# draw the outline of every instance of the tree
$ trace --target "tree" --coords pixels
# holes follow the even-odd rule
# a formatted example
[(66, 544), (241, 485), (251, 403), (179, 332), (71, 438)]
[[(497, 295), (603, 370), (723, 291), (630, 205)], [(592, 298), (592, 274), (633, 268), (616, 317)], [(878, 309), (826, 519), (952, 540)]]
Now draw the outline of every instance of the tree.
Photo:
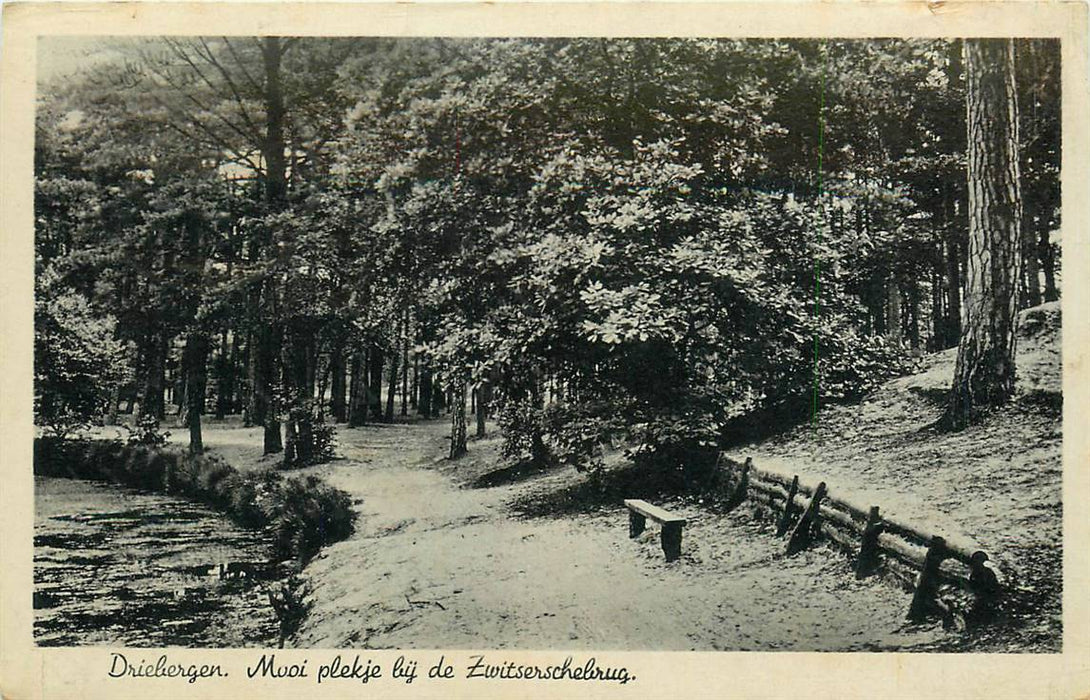
[(968, 275), (963, 326), (951, 394), (943, 422), (957, 430), (969, 424), (978, 408), (1003, 404), (1013, 396), (1015, 380), (1016, 318), (1022, 246), (1021, 235), (1022, 205), (1020, 191), (1018, 140), (1018, 112), (1015, 83), (1014, 48), (1012, 40), (981, 39), (964, 42), (967, 91), (969, 215)]
[(85, 297), (56, 284), (58, 276), (47, 269), (36, 279), (34, 364), (35, 372), (35, 418), (37, 424), (48, 428), (54, 435), (62, 437), (91, 423), (103, 413), (111, 384), (123, 379), (125, 365), (118, 361), (124, 354), (123, 345), (114, 338), (115, 321), (112, 316), (96, 314)]

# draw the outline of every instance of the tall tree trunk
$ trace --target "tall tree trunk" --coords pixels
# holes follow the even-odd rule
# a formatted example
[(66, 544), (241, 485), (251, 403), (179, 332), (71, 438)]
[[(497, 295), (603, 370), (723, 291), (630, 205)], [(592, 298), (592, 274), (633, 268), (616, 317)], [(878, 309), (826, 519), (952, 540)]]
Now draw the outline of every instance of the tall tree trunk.
[(467, 454), (466, 390), (467, 386), (466, 380), (460, 379), (451, 388), (452, 401), (451, 420), (450, 450), (449, 457), (453, 460)]
[(408, 387), (409, 365), (408, 359), (409, 333), (409, 314), (407, 308), (404, 317), (402, 333), (402, 350), (401, 373), (401, 402), (400, 413), (403, 417), (408, 415), (409, 402), (408, 393)]
[[(265, 200), (272, 210), (284, 208), (287, 194), (287, 178), (286, 145), (284, 135), (285, 111), (281, 81), (281, 60), (283, 56), (283, 46), (280, 38), (273, 36), (260, 39), (264, 73), (265, 138), (261, 149), (265, 167), (264, 188)], [(283, 448), (280, 431), (279, 412), (273, 387), (277, 379), (283, 330), (277, 320), (276, 290), (274, 281), (269, 277), (263, 286), (263, 296), (260, 341), (256, 349), (260, 357), (254, 392), (259, 394), (262, 411), (255, 410), (254, 420), (264, 425), (264, 454), (281, 452)], [(276, 253), (273, 241), (266, 237), (261, 246), (266, 256), (274, 257)]]
[(936, 248), (936, 253), (932, 270), (931, 283), (931, 294), (932, 298), (931, 311), (932, 334), (930, 350), (938, 351), (947, 347), (945, 340), (945, 311), (943, 305), (944, 294), (942, 285), (944, 278), (942, 262), (942, 247), (941, 242)]
[(442, 389), (442, 376), (433, 375), (432, 382), (432, 394), (430, 402), (431, 418), (438, 418), (446, 406), (445, 397), (446, 392)]
[(419, 415), (425, 418), (430, 418), (432, 413), (432, 399), (434, 391), (432, 373), (427, 361), (425, 360), (420, 370), (420, 374), (418, 386), (418, 392), (417, 411)]
[(203, 446), (201, 417), (204, 411), (204, 400), (207, 381), (207, 364), (209, 349), (208, 337), (202, 332), (197, 330), (191, 330), (186, 337), (186, 344), (183, 352), (182, 365), (186, 380), (185, 422), (189, 432), (189, 448), (191, 453), (200, 454), (204, 451)]
[(257, 398), (257, 392), (255, 392), (257, 371), (256, 359), (258, 354), (254, 349), (257, 337), (251, 329), (247, 334), (245, 354), (246, 380), (245, 395), (242, 402), (243, 408), (243, 425), (248, 428), (256, 424), (255, 412)]
[(288, 403), (288, 419), (286, 427), (286, 442), (284, 452), (284, 464), (288, 467), (302, 466), (311, 462), (313, 457), (313, 442), (312, 379), (313, 375), (311, 346), (313, 335), (305, 325), (297, 322), (285, 328), (283, 358), (284, 386), (289, 388)]
[(1038, 238), (1036, 226), (1032, 216), (1025, 216), (1022, 223), (1022, 251), (1024, 266), (1024, 294), (1020, 304), (1022, 308), (1034, 307), (1040, 305), (1042, 300), (1040, 280), (1040, 264), (1038, 256)]
[(409, 391), (409, 395), (410, 407), (416, 411), (418, 404), (419, 378), (419, 354), (414, 352), (413, 359), (413, 367), (411, 383)]
[(476, 392), (477, 396), (475, 409), (476, 423), (476, 437), (481, 438), (486, 437), (486, 421), (491, 389), (490, 385), (486, 382), (482, 382)]
[(113, 385), (111, 392), (107, 411), (104, 423), (107, 426), (113, 426), (118, 424), (118, 414), (120, 409), (121, 393), (122, 386), (120, 382)]
[(368, 404), (370, 408), (372, 419), (380, 423), (383, 419), (381, 396), (382, 378), (384, 365), (384, 352), (376, 345), (371, 346), (368, 356), (368, 371), (369, 375)]
[(331, 395), (330, 401), (333, 418), (336, 423), (343, 423), (347, 421), (346, 390), (346, 369), (344, 359), (344, 344), (343, 337), (339, 336), (330, 351)]
[(918, 275), (912, 274), (908, 281), (908, 300), (909, 304), (908, 331), (910, 347), (914, 352), (919, 351), (921, 346), (920, 323), (920, 308), (921, 304), (919, 279)]
[[(544, 467), (552, 462), (552, 455), (544, 440), (544, 434), (539, 417), (531, 429), (531, 462), (540, 467)], [(544, 407), (542, 380), (539, 373), (535, 372), (535, 376), (530, 383), (530, 392), (531, 405), (540, 414)]]
[(969, 423), (978, 407), (1000, 405), (1010, 399), (1014, 392), (1015, 370), (1017, 292), (1020, 268), (1022, 206), (1019, 185), (1018, 142), (1018, 117), (1014, 76), (1013, 42), (1008, 39), (977, 39), (964, 41), (967, 84), (969, 216), (970, 225), (965, 323), (960, 343), (950, 400), (945, 417), (950, 428), (961, 428)]
[(399, 350), (396, 343), (390, 355), (390, 359), (386, 403), (384, 421), (388, 423), (392, 423), (394, 419), (395, 393), (396, 393), (399, 381), (398, 366)]
[(1039, 235), (1040, 257), (1045, 278), (1044, 301), (1049, 302), (1057, 301), (1059, 297), (1059, 290), (1056, 284), (1055, 273), (1055, 254), (1049, 237), (1050, 233), (1047, 217), (1042, 217), (1039, 221)]
[(959, 260), (960, 254), (955, 234), (948, 234), (947, 243), (947, 300), (946, 335), (947, 347), (952, 347), (957, 343), (961, 333), (961, 276)]
[(165, 400), (164, 396), (166, 379), (166, 349), (169, 344), (162, 331), (158, 330), (152, 333), (148, 343), (147, 362), (147, 369), (141, 414), (150, 416), (161, 422), (165, 417)]
[(902, 343), (902, 315), (900, 281), (897, 275), (893, 272), (887, 281), (886, 288), (886, 336), (894, 345), (899, 347)]
[(239, 345), (239, 331), (236, 329), (231, 331), (231, 344), (228, 362), (229, 370), (229, 380), (227, 388), (227, 413), (231, 414), (235, 414), (239, 413), (240, 397), (244, 383), (239, 377), (240, 356)]
[(348, 414), (347, 418), (349, 427), (358, 427), (366, 424), (368, 408), (367, 399), (367, 375), (366, 370), (367, 362), (363, 352), (358, 350), (352, 353), (350, 372), (350, 379)]
[(277, 370), (282, 341), (282, 330), (279, 325), (267, 319), (275, 319), (277, 312), (274, 292), (271, 280), (266, 280), (262, 286), (261, 321), (252, 353), (253, 359), (252, 413), (251, 418), (254, 424), (263, 426), (264, 431), (263, 446), (264, 454), (280, 453), (283, 449), (280, 431), (279, 411), (274, 390), (277, 380)]
[(234, 369), (228, 366), (229, 356), (228, 330), (223, 328), (220, 334), (216, 365), (216, 395), (215, 418), (220, 421), (226, 416), (229, 399), (228, 390), (229, 376)]

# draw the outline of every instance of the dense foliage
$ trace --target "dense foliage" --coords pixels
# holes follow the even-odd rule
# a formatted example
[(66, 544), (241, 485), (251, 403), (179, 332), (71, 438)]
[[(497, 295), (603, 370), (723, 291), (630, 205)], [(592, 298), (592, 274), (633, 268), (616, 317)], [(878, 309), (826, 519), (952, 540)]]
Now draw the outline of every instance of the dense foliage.
[[(958, 41), (878, 41), (311, 39), (144, 39), (110, 44), (113, 57), (43, 93), (38, 120), (37, 236), (39, 275), (55, 291), (40, 294), (39, 420), (116, 413), (118, 401), (162, 419), (168, 389), (191, 428), (211, 399), (218, 415), (237, 412), (275, 432), (274, 451), (285, 420), (289, 466), (329, 458), (331, 435), (324, 421), (394, 420), (395, 400), (425, 416), (452, 409), (452, 457), (465, 449), (466, 397), (498, 419), (510, 453), (586, 468), (608, 441), (628, 441), (636, 453), (678, 463), (731, 437), (739, 419), (805, 419), (823, 402), (851, 400), (910, 365), (912, 355), (957, 344), (966, 251), (964, 93)], [(1024, 41), (1018, 87), (1025, 109), (1026, 251), (1035, 263), (1022, 279), (1024, 305), (1058, 295), (1059, 62), (1056, 42)]]

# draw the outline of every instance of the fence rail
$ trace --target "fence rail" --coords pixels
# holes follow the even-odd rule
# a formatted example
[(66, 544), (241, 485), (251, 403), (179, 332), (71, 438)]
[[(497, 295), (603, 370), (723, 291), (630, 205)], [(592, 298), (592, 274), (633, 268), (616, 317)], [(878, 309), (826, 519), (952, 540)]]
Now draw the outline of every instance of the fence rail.
[(754, 465), (751, 458), (740, 462), (720, 453), (717, 465), (726, 480), (727, 508), (731, 509), (749, 499), (763, 508), (778, 522), (777, 536), (788, 536), (785, 553), (790, 556), (806, 548), (816, 539), (823, 539), (853, 558), (857, 578), (879, 573), (893, 578), (914, 595), (907, 614), (909, 619), (918, 621), (935, 612), (950, 618), (958, 613), (938, 594), (943, 583), (955, 586), (973, 596), (970, 610), (961, 612), (962, 618), (985, 619), (991, 614), (1002, 595), (1001, 575), (985, 552), (883, 515), (878, 505), (863, 507), (841, 496), (832, 494), (824, 482), (812, 486), (801, 481), (798, 475), (788, 475)]

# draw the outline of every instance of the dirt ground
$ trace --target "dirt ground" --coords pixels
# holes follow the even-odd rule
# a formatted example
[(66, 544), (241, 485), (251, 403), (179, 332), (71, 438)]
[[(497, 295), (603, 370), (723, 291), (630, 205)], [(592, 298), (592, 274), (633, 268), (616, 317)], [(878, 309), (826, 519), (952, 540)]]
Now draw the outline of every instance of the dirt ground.
[(491, 489), (464, 486), (484, 464), (494, 464), (495, 440), (476, 441), (469, 447), (479, 458), (453, 463), (441, 459), (447, 425), (441, 422), (342, 430), (340, 441), (345, 459), (313, 470), (360, 500), (360, 529), (353, 538), (325, 549), (306, 569), (314, 605), (294, 645), (304, 647), (733, 650), (852, 650), (906, 648), (939, 642), (945, 635), (936, 625), (910, 626), (903, 622), (908, 599), (904, 593), (878, 580), (856, 582), (845, 559), (821, 547), (791, 559), (781, 558), (783, 543), (745, 513), (717, 517), (681, 501), (669, 505), (688, 518), (682, 559), (666, 564), (654, 526), (633, 542), (627, 535), (627, 512), (620, 506), (574, 517), (516, 518), (509, 504), (519, 495), (569, 482), (577, 476), (566, 470)]

